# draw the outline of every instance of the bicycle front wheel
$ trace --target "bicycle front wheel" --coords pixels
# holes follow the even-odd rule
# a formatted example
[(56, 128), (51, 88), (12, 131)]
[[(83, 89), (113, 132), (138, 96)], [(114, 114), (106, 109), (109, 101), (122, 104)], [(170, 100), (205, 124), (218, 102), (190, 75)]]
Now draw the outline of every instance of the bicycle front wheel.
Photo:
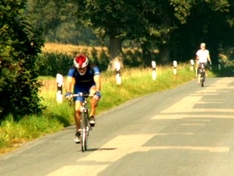
[(81, 140), (81, 151), (83, 152), (87, 150), (87, 140), (86, 129), (84, 128), (82, 129)]
[(81, 117), (82, 117), (82, 121), (81, 126), (82, 124), (81, 128), (82, 126), (81, 142), (81, 148), (82, 152), (86, 151), (87, 149), (87, 140), (88, 136), (87, 125), (88, 125), (87, 118), (87, 114), (86, 112), (82, 112)]

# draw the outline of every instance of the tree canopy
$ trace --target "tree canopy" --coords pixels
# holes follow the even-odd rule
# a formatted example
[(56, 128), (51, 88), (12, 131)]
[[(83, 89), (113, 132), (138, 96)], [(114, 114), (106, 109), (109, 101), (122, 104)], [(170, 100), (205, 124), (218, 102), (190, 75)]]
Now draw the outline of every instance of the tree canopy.
[[(194, 54), (194, 50), (198, 48), (200, 42), (206, 42), (215, 56), (220, 47), (225, 47), (233, 44), (232, 39), (233, 22), (234, 16), (233, 11), (234, 3), (230, 0), (190, 0), (186, 1), (176, 0), (119, 0), (65, 0), (34, 0), (36, 1), (28, 0), (30, 3), (31, 13), (36, 14), (37, 24), (44, 24), (44, 29), (52, 33), (47, 33), (48, 39), (52, 39), (53, 34), (63, 41), (72, 36), (80, 41), (86, 38), (90, 39), (91, 37), (89, 29), (94, 33), (99, 40), (99, 44), (104, 44), (108, 46), (110, 52), (111, 60), (122, 54), (122, 43), (127, 40), (131, 40), (131, 43), (136, 43), (140, 45), (142, 49), (142, 56), (146, 62), (142, 64), (148, 65), (151, 60), (154, 59), (151, 53), (152, 49), (158, 48), (160, 52), (158, 60), (166, 63), (173, 59), (187, 59)], [(86, 40), (85, 42), (88, 46), (92, 40)], [(86, 30), (81, 31), (80, 25)], [(84, 31), (89, 31), (88, 33), (84, 33)], [(69, 33), (66, 32), (69, 28)]]
[(16, 118), (20, 118), (20, 116), (31, 113), (39, 112), (42, 108), (40, 104), (38, 95), (38, 91), (40, 84), (37, 80), (38, 74), (35, 63), (37, 54), (39, 53), (43, 42), (40, 37), (40, 33), (34, 29), (34, 27), (30, 22), (30, 17), (24, 15), (25, 3), (27, 1), (19, 0), (10, 1), (8, 0), (2, 0), (0, 3), (0, 95), (1, 99), (0, 104), (0, 117), (2, 118), (8, 114), (12, 114)]

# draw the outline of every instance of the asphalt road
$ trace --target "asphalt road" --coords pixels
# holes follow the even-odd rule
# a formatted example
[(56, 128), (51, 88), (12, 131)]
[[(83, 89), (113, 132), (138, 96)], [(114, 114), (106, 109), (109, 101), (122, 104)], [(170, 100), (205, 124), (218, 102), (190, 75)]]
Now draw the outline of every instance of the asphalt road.
[(128, 102), (120, 106), (102, 114), (97, 117), (97, 124), (89, 136), (88, 151), (83, 154), (80, 150), (80, 145), (73, 143), (74, 130), (74, 126), (67, 128), (60, 132), (37, 139), (24, 145), (20, 148), (10, 153), (0, 156), (0, 176), (92, 176), (96, 175), (101, 176), (211, 176), (234, 176), (234, 100), (233, 96), (234, 92), (234, 78), (208, 78), (203, 88), (197, 85), (195, 81), (190, 82), (171, 90), (148, 95)]

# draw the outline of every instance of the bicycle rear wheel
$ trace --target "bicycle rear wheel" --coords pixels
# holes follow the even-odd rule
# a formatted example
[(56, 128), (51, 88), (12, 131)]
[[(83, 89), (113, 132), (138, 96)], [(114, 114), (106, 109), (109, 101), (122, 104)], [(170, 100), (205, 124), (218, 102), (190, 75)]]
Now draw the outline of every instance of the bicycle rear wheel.
[(204, 87), (205, 78), (205, 74), (204, 70), (201, 74), (201, 87)]
[(202, 79), (201, 86), (202, 87), (204, 87), (204, 81)]

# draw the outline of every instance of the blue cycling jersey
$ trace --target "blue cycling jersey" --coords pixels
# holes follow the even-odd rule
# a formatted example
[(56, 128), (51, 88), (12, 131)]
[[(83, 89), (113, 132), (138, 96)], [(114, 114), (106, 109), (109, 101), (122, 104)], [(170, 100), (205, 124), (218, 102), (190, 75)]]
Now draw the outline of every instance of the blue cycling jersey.
[(68, 76), (73, 77), (75, 79), (74, 92), (74, 93), (83, 92), (81, 91), (86, 91), (88, 92), (90, 88), (91, 87), (95, 85), (94, 78), (95, 75), (100, 75), (100, 72), (98, 67), (97, 66), (93, 66), (93, 67), (88, 66), (87, 69), (86, 73), (84, 75), (80, 75), (76, 68), (71, 68), (68, 73)]

